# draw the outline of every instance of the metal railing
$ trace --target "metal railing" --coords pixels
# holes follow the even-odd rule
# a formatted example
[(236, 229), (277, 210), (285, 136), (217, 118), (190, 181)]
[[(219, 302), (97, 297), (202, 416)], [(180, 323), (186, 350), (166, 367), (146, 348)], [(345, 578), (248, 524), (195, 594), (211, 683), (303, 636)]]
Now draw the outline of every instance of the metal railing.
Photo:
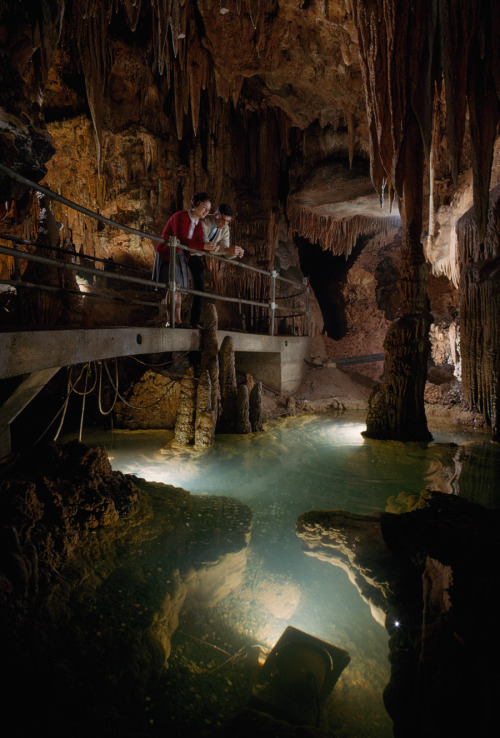
[[(275, 334), (276, 311), (285, 311), (290, 309), (276, 304), (278, 299), (292, 299), (303, 294), (305, 298), (305, 308), (303, 312), (287, 314), (279, 317), (287, 318), (304, 317), (304, 335), (308, 335), (309, 301), (309, 287), (306, 279), (302, 284), (279, 275), (276, 269), (270, 272), (214, 253), (192, 249), (180, 243), (176, 237), (170, 237), (167, 242), (163, 238), (121, 224), (84, 207), (21, 175), (0, 162), (0, 171), (17, 181), (72, 209), (109, 226), (157, 243), (168, 243), (170, 250), (170, 262), (169, 283), (154, 281), (151, 276), (142, 278), (100, 269), (43, 256), (20, 250), (20, 245), (30, 245), (67, 254), (76, 259), (109, 264), (109, 260), (90, 256), (65, 249), (37, 244), (27, 239), (0, 233), (0, 239), (9, 240), (15, 244), (12, 248), (0, 246), (0, 254), (13, 257), (15, 265), (15, 280), (0, 280), (0, 283), (9, 284), (17, 288), (27, 287), (60, 291), (62, 290), (51, 285), (27, 283), (20, 279), (19, 258), (60, 268), (143, 286), (166, 289), (170, 295), (170, 330), (175, 328), (174, 310), (175, 306), (175, 295), (177, 291), (187, 294), (223, 301), (264, 308), (270, 312), (269, 329), (270, 336)], [(241, 297), (232, 297), (178, 286), (175, 281), (175, 252), (179, 248), (191, 253), (221, 260), (235, 267), (258, 273), (270, 279), (270, 302), (251, 300)], [(292, 285), (300, 291), (293, 294), (276, 297), (276, 280)], [(81, 296), (108, 299), (114, 299), (107, 296), (67, 289), (66, 292), (78, 292)], [(142, 271), (150, 275), (152, 271), (112, 262), (112, 267), (121, 267), (131, 270)], [(157, 302), (134, 300), (126, 300), (134, 304), (157, 306)]]

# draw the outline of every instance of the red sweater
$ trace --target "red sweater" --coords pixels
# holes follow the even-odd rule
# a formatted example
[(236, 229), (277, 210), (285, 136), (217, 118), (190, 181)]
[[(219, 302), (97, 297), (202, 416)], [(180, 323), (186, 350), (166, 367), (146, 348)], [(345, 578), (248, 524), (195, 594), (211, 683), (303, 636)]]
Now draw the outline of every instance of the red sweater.
[[(168, 242), (168, 238), (172, 235), (177, 237), (182, 244), (191, 248), (200, 250), (204, 250), (204, 236), (201, 220), (195, 225), (192, 239), (188, 238), (188, 235), (191, 224), (191, 220), (186, 210), (174, 213), (167, 222), (162, 233), (162, 238)], [(164, 261), (169, 261), (170, 255), (170, 246), (166, 243), (157, 243), (156, 250)], [(185, 251), (186, 258), (189, 259), (190, 253)], [(176, 253), (181, 250), (177, 248)]]

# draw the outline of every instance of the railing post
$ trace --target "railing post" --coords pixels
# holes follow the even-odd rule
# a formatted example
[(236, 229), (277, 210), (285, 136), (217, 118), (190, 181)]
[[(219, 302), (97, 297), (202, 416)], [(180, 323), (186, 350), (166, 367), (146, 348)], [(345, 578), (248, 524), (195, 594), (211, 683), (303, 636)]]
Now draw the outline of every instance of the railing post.
[(276, 300), (275, 302), (276, 294), (276, 281), (277, 271), (273, 270), (271, 273), (271, 292), (270, 315), (270, 325), (269, 332), (272, 337), (274, 334), (275, 317), (276, 305)]
[(310, 290), (309, 277), (303, 278), (303, 283), (305, 286), (305, 323), (304, 327), (305, 331), (305, 336), (309, 336), (309, 298)]
[(170, 249), (169, 276), (169, 286), (170, 308), (170, 326), (173, 330), (175, 327), (175, 298), (176, 294), (175, 271), (175, 267), (176, 247), (178, 239), (174, 236), (170, 236), (168, 241)]
[[(21, 278), (20, 264), (20, 260), (18, 257), (14, 257), (14, 279), (16, 280), (20, 280)], [(20, 251), (18, 242), (14, 242), (14, 248), (16, 252)]]

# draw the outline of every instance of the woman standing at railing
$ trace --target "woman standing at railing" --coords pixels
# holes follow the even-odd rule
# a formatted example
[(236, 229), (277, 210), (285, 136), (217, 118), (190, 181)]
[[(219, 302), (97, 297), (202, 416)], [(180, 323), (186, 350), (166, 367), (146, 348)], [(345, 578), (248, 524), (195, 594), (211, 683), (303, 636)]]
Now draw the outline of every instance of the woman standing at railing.
[[(202, 251), (218, 251), (219, 245), (205, 240), (201, 221), (210, 211), (212, 203), (212, 197), (207, 192), (199, 192), (192, 196), (189, 209), (176, 212), (169, 218), (161, 236), (166, 241), (157, 245), (156, 250), (161, 260), (159, 274), (159, 281), (169, 282), (169, 273), (170, 247), (168, 243), (169, 236), (176, 236), (184, 246)], [(175, 260), (175, 282), (181, 288), (188, 288), (188, 267), (187, 262), (191, 254), (181, 249), (177, 249)], [(183, 327), (181, 315), (181, 293), (175, 291), (175, 306), (174, 317), (176, 326)], [(166, 300), (168, 304), (168, 292)]]

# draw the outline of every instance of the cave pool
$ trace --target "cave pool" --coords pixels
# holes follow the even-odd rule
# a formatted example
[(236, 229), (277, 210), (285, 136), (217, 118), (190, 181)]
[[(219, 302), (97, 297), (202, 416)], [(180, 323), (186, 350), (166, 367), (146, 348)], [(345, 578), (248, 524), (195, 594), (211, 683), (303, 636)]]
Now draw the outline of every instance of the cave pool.
[[(383, 706), (383, 691), (390, 674), (387, 630), (373, 618), (369, 607), (343, 570), (304, 553), (294, 528), (298, 515), (312, 509), (339, 509), (360, 514), (385, 511), (389, 500), (402, 492), (416, 494), (426, 488), (447, 491), (487, 506), (498, 506), (497, 476), (500, 469), (500, 447), (491, 443), (485, 430), (460, 430), (429, 425), (434, 440), (427, 444), (364, 439), (364, 417), (355, 413), (333, 415), (307, 415), (268, 421), (262, 433), (244, 436), (217, 435), (213, 449), (203, 453), (174, 453), (165, 447), (174, 434), (170, 431), (86, 431), (82, 440), (87, 444), (103, 443), (107, 448), (113, 469), (146, 479), (182, 487), (195, 495), (220, 495), (236, 498), (251, 508), (253, 525), (246, 564), (239, 587), (208, 608), (185, 608), (172, 641), (172, 649), (163, 686), (171, 722), (161, 717), (165, 706), (157, 694), (145, 708), (151, 715), (150, 723), (160, 722), (169, 735), (201, 735), (214, 728), (244, 703), (236, 685), (243, 658), (236, 658), (243, 644), (271, 649), (288, 624), (349, 651), (351, 659), (328, 699), (327, 710), (331, 730), (339, 737), (390, 738), (393, 725)], [(167, 695), (169, 688), (174, 690), (176, 698)]]

